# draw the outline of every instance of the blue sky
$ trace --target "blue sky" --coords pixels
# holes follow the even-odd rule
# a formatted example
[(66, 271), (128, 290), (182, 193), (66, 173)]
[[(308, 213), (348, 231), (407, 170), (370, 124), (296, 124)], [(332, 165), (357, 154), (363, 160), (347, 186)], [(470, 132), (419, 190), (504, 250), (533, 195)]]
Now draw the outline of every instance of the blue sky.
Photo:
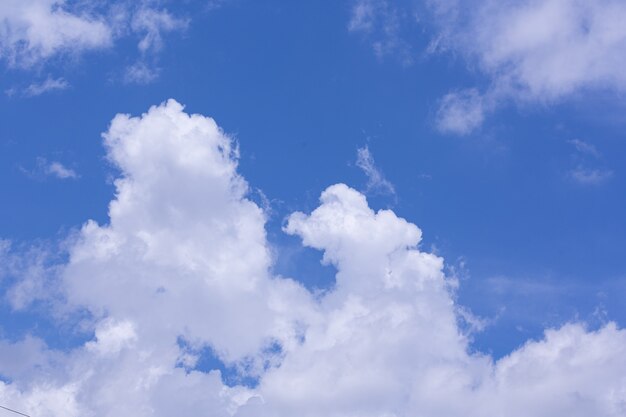
[[(622, 63), (626, 60), (626, 33), (616, 22), (626, 9), (617, 1), (477, 2), (474, 8), (443, 0), (427, 2), (369, 0), (326, 2), (245, 1), (125, 2), (30, 0), (0, 5), (0, 63), (3, 75), (0, 81), (0, 184), (4, 198), (0, 207), (0, 236), (10, 247), (3, 255), (0, 333), (9, 347), (34, 338), (59, 354), (71, 355), (98, 339), (98, 330), (119, 322), (122, 330), (141, 329), (142, 319), (75, 288), (77, 250), (89, 239), (84, 224), (91, 218), (104, 229), (142, 223), (133, 216), (114, 225), (109, 216), (109, 202), (121, 194), (115, 178), (143, 178), (133, 170), (144, 162), (158, 171), (159, 161), (135, 154), (121, 145), (131, 133), (105, 146), (102, 140), (116, 114), (140, 115), (171, 98), (184, 105), (184, 113), (212, 117), (238, 150), (237, 173), (248, 182), (247, 192), (231, 198), (252, 200), (264, 212), (270, 275), (293, 278), (307, 294), (342, 293), (334, 279), (337, 268), (346, 275), (356, 273), (345, 264), (358, 249), (333, 254), (336, 246), (313, 232), (318, 218), (291, 220), (294, 212), (312, 213), (320, 205), (319, 196), (330, 185), (343, 182), (366, 197), (372, 210), (387, 209), (421, 228), (420, 251), (444, 258), (442, 269), (454, 289), (445, 290), (458, 316), (479, 327), (467, 333), (466, 351), (505, 359), (528, 341), (544, 339), (544, 330), (581, 325), (587, 338), (625, 323), (626, 260), (625, 179), (622, 169), (626, 156)], [(0, 372), (22, 395), (17, 405), (33, 411), (71, 414), (86, 410), (103, 417), (117, 408), (74, 398), (72, 409), (54, 408), (28, 396), (39, 382), (25, 370)], [(254, 364), (255, 349), (208, 334), (193, 334), (193, 324), (183, 325), (199, 351), (212, 349), (217, 357), (200, 363)], [(266, 359), (267, 349), (257, 353), (290, 376), (288, 342), (274, 335), (283, 345), (283, 359)], [(383, 415), (385, 401), (377, 409), (329, 407), (317, 412)], [(100, 263), (95, 268), (115, 274), (160, 274), (153, 264), (135, 272)], [(192, 177), (163, 170), (163, 181), (181, 179), (180, 188), (193, 190)], [(280, 405), (270, 384), (281, 379), (276, 370), (258, 392)], [(240, 415), (272, 413), (246, 406)], [(223, 221), (209, 216), (214, 200), (208, 200), (206, 222)], [(165, 104), (158, 109), (178, 115), (181, 110)], [(131, 153), (137, 162), (118, 156), (117, 151)], [(253, 380), (263, 381), (265, 371), (256, 371)], [(608, 408), (586, 409), (608, 416)], [(206, 247), (226, 245), (229, 236)], [(396, 415), (420, 409), (410, 405)], [(333, 190), (340, 200), (352, 195)]]

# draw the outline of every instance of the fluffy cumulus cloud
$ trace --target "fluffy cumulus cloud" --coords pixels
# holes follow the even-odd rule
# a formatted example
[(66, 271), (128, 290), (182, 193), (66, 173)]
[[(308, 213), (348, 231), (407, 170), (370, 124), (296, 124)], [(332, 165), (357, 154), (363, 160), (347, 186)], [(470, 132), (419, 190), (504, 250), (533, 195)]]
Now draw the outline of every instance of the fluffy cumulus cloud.
[(4, 60), (10, 67), (29, 68), (63, 55), (78, 55), (86, 51), (99, 50), (113, 46), (116, 40), (122, 37), (131, 36), (138, 38), (138, 48), (142, 54), (157, 51), (162, 45), (162, 33), (185, 29), (187, 25), (187, 20), (175, 16), (160, 7), (157, 1), (145, 0), (134, 2), (119, 0), (104, 3), (96, 0), (78, 1), (54, 0), (3, 0), (0, 4), (0, 59)]
[[(336, 267), (336, 286), (321, 295), (311, 293), (295, 280), (271, 275), (271, 249), (265, 237), (263, 210), (247, 198), (248, 185), (237, 171), (237, 147), (210, 117), (187, 114), (179, 103), (170, 100), (140, 116), (116, 115), (104, 137), (108, 158), (119, 170), (107, 225), (88, 221), (67, 244), (68, 260), (55, 268), (53, 314), (61, 327), (79, 313), (90, 340), (69, 350), (55, 350), (36, 337), (0, 341), (0, 403), (34, 416), (161, 416), (184, 415), (253, 417), (274, 416), (496, 416), (624, 416), (626, 406), (626, 332), (611, 324), (590, 332), (581, 323), (548, 330), (542, 340), (532, 341), (498, 361), (471, 351), (467, 335), (459, 328), (454, 292), (456, 283), (444, 274), (444, 259), (420, 250), (421, 229), (389, 210), (372, 211), (363, 194), (341, 183), (323, 191), (319, 206), (310, 213), (295, 212), (287, 218), (283, 231), (301, 238), (303, 245), (323, 251), (323, 261)], [(238, 376), (227, 384), (221, 372), (197, 366), (208, 349)], [(20, 265), (7, 242), (1, 241), (0, 258), (10, 260), (18, 286)]]

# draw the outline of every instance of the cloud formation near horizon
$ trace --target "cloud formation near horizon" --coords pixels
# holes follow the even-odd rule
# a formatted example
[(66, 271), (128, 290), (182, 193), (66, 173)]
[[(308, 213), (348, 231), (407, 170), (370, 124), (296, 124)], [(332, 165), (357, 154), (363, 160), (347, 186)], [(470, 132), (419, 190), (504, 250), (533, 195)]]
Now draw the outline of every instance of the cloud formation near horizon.
[[(21, 292), (20, 309), (43, 298), (58, 326), (69, 325), (80, 312), (83, 326), (93, 337), (69, 350), (55, 350), (36, 337), (0, 341), (0, 402), (31, 415), (57, 417), (164, 416), (181, 415), (256, 417), (340, 417), (462, 416), (554, 417), (623, 416), (626, 411), (626, 332), (612, 323), (590, 332), (581, 322), (546, 331), (544, 339), (530, 342), (500, 360), (471, 351), (467, 335), (460, 329), (454, 293), (456, 282), (444, 274), (444, 259), (420, 249), (421, 229), (389, 210), (372, 211), (364, 195), (344, 184), (334, 184), (322, 192), (318, 208), (309, 213), (295, 212), (288, 217), (283, 231), (300, 238), (304, 245), (323, 252), (323, 261), (336, 267), (336, 286), (322, 295), (310, 293), (296, 280), (271, 275), (272, 249), (265, 236), (265, 212), (247, 197), (249, 186), (237, 170), (237, 147), (210, 117), (185, 112), (182, 105), (171, 99), (138, 117), (116, 115), (104, 137), (108, 158), (119, 170), (107, 225), (89, 221), (68, 242), (68, 262), (57, 265), (49, 277), (39, 274), (49, 291)], [(198, 364), (207, 348), (222, 362), (236, 370), (241, 382), (251, 377), (257, 384), (225, 383), (220, 371), (201, 369)], [(6, 242), (0, 242), (0, 260), (11, 260), (12, 270), (0, 272), (14, 276), (13, 289), (28, 278)]]

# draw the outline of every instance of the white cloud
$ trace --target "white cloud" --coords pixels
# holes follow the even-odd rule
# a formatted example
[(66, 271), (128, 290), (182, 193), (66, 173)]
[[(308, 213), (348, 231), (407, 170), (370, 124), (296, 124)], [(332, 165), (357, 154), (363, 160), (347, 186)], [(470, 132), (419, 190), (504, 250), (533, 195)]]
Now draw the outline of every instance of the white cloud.
[[(276, 355), (265, 348), (279, 342), (285, 349), (298, 342), (298, 321), (304, 322), (312, 301), (301, 286), (292, 281), (268, 276), (270, 251), (265, 240), (264, 215), (260, 208), (245, 198), (247, 183), (237, 174), (236, 148), (211, 119), (198, 115), (187, 115), (178, 103), (171, 101), (152, 109), (141, 117), (117, 116), (104, 136), (109, 158), (122, 173), (116, 181), (116, 197), (110, 204), (108, 225), (87, 222), (69, 248), (69, 263), (63, 266), (58, 284), (62, 297), (56, 301), (68, 316), (75, 309), (90, 311), (96, 338), (87, 344), (42, 365), (31, 376), (12, 383), (0, 383), (0, 402), (32, 415), (69, 416), (150, 415), (154, 416), (191, 415), (203, 410), (217, 416), (226, 416), (249, 396), (245, 387), (228, 388), (222, 384), (219, 372), (203, 373), (177, 366), (188, 353), (178, 344), (181, 337), (196, 350), (208, 345), (227, 363), (240, 366), (253, 376), (262, 371), (265, 363)], [(47, 350), (23, 361), (27, 362), (55, 354)], [(14, 375), (8, 375), (7, 361), (0, 363), (0, 373), (12, 380)]]
[(159, 74), (159, 69), (151, 68), (145, 63), (140, 61), (126, 68), (123, 79), (125, 83), (147, 84), (151, 83), (158, 78)]
[(158, 51), (162, 48), (162, 33), (178, 30), (182, 30), (186, 28), (188, 24), (188, 20), (180, 19), (175, 17), (165, 10), (157, 10), (149, 8), (140, 8), (133, 16), (131, 22), (131, 27), (134, 32), (142, 34), (142, 37), (138, 45), (139, 50), (143, 53)]
[[(581, 92), (610, 90), (622, 95), (626, 90), (626, 75), (622, 69), (626, 66), (626, 3), (620, 0), (528, 0), (512, 1), (490, 0), (483, 1), (437, 0), (425, 0), (418, 2), (407, 2), (403, 0), (356, 0), (354, 4), (349, 26), (350, 30), (374, 35), (381, 39), (402, 39), (398, 36), (403, 26), (418, 21), (428, 28), (433, 40), (425, 52), (450, 52), (464, 57), (472, 71), (477, 71), (487, 76), (487, 86), (476, 96), (476, 100), (485, 99), (492, 103), (487, 110), (492, 111), (509, 102), (521, 104), (537, 103), (548, 104), (569, 98)], [(486, 114), (481, 117), (470, 117), (473, 123), (462, 123), (462, 129), (444, 129), (445, 132), (465, 134), (480, 126)], [(407, 23), (395, 17), (403, 15), (421, 16)], [(390, 27), (387, 31), (379, 30), (377, 26)], [(441, 105), (447, 104), (445, 97)]]
[(600, 158), (601, 154), (594, 145), (586, 142), (579, 139), (574, 139), (567, 142), (572, 144), (576, 149), (579, 153), (588, 155), (592, 156), (596, 158)]
[(73, 170), (64, 166), (60, 162), (52, 161), (47, 167), (47, 173), (50, 175), (55, 176), (60, 179), (73, 179), (78, 178), (77, 173)]
[(20, 167), (20, 170), (27, 176), (37, 180), (42, 180), (48, 177), (64, 180), (71, 179), (77, 179), (81, 176), (74, 170), (67, 167), (60, 162), (56, 161), (50, 161), (43, 157), (38, 157), (36, 160), (36, 166), (31, 169)]
[(577, 165), (567, 173), (569, 178), (582, 185), (601, 185), (610, 179), (613, 175), (613, 171), (607, 168), (599, 166), (599, 160), (602, 159), (602, 154), (595, 146), (579, 139), (575, 139), (567, 142), (575, 147), (577, 152), (572, 156)]
[[(148, 328), (173, 342), (180, 336), (189, 335), (195, 343), (209, 344), (227, 360), (234, 361), (253, 354), (275, 338), (287, 342), (291, 335), (282, 333), (283, 319), (273, 311), (285, 307), (267, 304), (272, 298), (290, 294), (296, 301), (301, 288), (291, 281), (270, 282), (268, 274), (270, 254), (265, 241), (264, 214), (257, 205), (245, 198), (249, 186), (236, 172), (236, 149), (228, 136), (224, 135), (212, 119), (184, 113), (181, 105), (173, 101), (154, 108), (140, 118), (117, 115), (104, 137), (110, 159), (124, 175), (116, 181), (117, 197), (109, 206), (110, 225), (100, 226), (90, 221), (83, 227), (81, 243), (74, 248), (65, 276), (71, 301), (86, 306), (96, 314), (103, 312), (136, 322), (140, 329)], [(128, 296), (121, 298), (117, 288), (128, 288)], [(159, 305), (159, 319), (155, 320), (153, 308)]]
[(141, 56), (139, 60), (134, 64), (126, 68), (123, 77), (124, 83), (147, 84), (154, 82), (159, 76), (160, 70), (156, 64), (156, 54), (163, 48), (163, 35), (168, 32), (179, 31), (183, 31), (188, 27), (189, 21), (186, 19), (176, 17), (166, 10), (159, 10), (152, 8), (143, 6), (129, 13), (132, 16), (129, 23), (131, 31), (141, 37), (137, 46)]
[(45, 158), (37, 158), (37, 170), (32, 174), (37, 175), (51, 176), (60, 179), (76, 179), (80, 176), (73, 170), (65, 166), (61, 163), (57, 161), (49, 161)]
[(435, 13), (435, 20), (439, 30), (438, 39), (443, 48), (459, 51), (491, 78), (491, 85), (486, 93), (498, 102), (507, 101), (548, 103), (567, 98), (578, 92), (593, 89), (607, 89), (623, 93), (626, 89), (626, 76), (622, 70), (626, 63), (626, 26), (622, 24), (626, 16), (626, 3), (616, 0), (592, 1), (588, 0), (506, 1), (462, 2), (454, 0), (432, 0), (427, 2)]
[[(66, 353), (52, 350), (32, 336), (16, 342), (0, 341), (1, 363), (0, 402), (31, 415), (75, 417), (204, 415), (245, 417), (436, 416), (578, 417), (624, 415), (626, 400), (626, 332), (611, 324), (593, 332), (576, 323), (547, 331), (543, 340), (531, 341), (499, 361), (470, 351), (467, 338), (460, 329), (452, 281), (444, 275), (444, 259), (420, 250), (421, 230), (389, 210), (372, 211), (363, 194), (340, 183), (323, 191), (319, 207), (309, 213), (292, 213), (284, 230), (301, 238), (304, 245), (323, 251), (323, 260), (337, 268), (336, 287), (322, 295), (313, 295), (293, 280), (270, 276), (270, 248), (265, 236), (263, 211), (247, 198), (248, 184), (237, 172), (237, 148), (210, 117), (186, 114), (180, 104), (170, 100), (140, 116), (116, 115), (104, 137), (108, 158), (120, 171), (107, 225), (88, 221), (68, 244), (69, 261), (60, 267), (58, 286), (63, 295), (56, 302), (68, 317), (75, 308), (89, 312), (88, 329), (96, 337)], [(190, 368), (197, 360), (197, 352), (207, 346), (245, 375), (261, 377), (257, 388), (224, 386), (218, 371), (202, 372)], [(0, 244), (0, 258), (8, 252), (7, 242)]]
[(577, 182), (584, 185), (598, 185), (603, 183), (610, 179), (613, 175), (613, 171), (607, 169), (593, 168), (586, 168), (582, 166), (579, 166), (569, 171), (570, 177)]
[[(119, 38), (131, 36), (139, 36), (138, 46), (141, 56), (145, 59), (147, 54), (153, 55), (161, 49), (163, 44), (163, 33), (185, 30), (189, 21), (175, 16), (166, 10), (157, 8), (158, 2), (151, 1), (131, 2), (119, 0), (104, 4), (100, 2), (70, 2), (63, 0), (5, 0), (0, 5), (0, 59), (4, 59), (10, 67), (30, 68), (47, 62), (55, 57), (67, 55), (77, 55), (90, 50), (99, 50), (112, 47)], [(144, 72), (142, 80), (147, 79)]]
[(231, 0), (208, 0), (206, 3), (206, 9), (209, 10), (214, 10), (218, 9), (222, 7), (230, 1)]
[(469, 134), (483, 124), (487, 108), (484, 97), (480, 95), (478, 91), (474, 89), (469, 89), (456, 92), (448, 93), (441, 100), (437, 114), (436, 121), (437, 129), (443, 133), (452, 133), (462, 135)]
[(353, 3), (350, 20), (348, 24), (348, 30), (352, 32), (361, 34), (370, 42), (376, 56), (380, 59), (388, 55), (394, 55), (400, 58), (401, 62), (405, 65), (409, 65), (412, 61), (410, 44), (404, 40), (401, 34), (402, 21), (406, 20), (401, 10), (395, 6), (393, 1), (381, 0), (358, 0)]
[(64, 90), (69, 87), (69, 83), (65, 79), (61, 78), (55, 78), (49, 77), (40, 83), (33, 83), (31, 84), (23, 90), (23, 94), (28, 97), (32, 97), (40, 95), (46, 93), (46, 92)]
[(356, 31), (369, 32), (373, 30), (376, 18), (378, 18), (377, 13), (377, 9), (379, 9), (381, 4), (384, 5), (385, 1), (365, 0), (358, 1), (353, 5), (351, 17), (347, 27), (351, 31)]
[(369, 149), (366, 145), (365, 147), (357, 149), (357, 158), (356, 165), (364, 172), (368, 179), (367, 186), (367, 190), (370, 192), (378, 192), (386, 194), (395, 194), (395, 189), (392, 183), (387, 180), (381, 170), (377, 167)]
[(110, 46), (113, 40), (110, 28), (102, 18), (83, 13), (68, 11), (64, 0), (4, 0), (0, 5), (0, 57), (6, 59), (10, 65), (27, 67), (61, 53), (76, 52), (92, 49), (98, 49)]

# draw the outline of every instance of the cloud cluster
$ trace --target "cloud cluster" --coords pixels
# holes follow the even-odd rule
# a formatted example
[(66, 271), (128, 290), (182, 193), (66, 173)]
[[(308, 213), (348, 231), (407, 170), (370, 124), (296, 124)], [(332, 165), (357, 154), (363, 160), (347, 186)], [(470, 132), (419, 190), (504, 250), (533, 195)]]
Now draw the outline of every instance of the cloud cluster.
[(69, 83), (65, 79), (61, 78), (55, 78), (49, 77), (40, 83), (33, 83), (24, 89), (23, 94), (28, 97), (38, 96), (47, 92), (54, 91), (64, 90), (69, 88)]
[[(421, 229), (388, 210), (373, 211), (361, 193), (341, 183), (324, 190), (318, 207), (310, 213), (293, 212), (286, 221), (284, 232), (300, 237), (304, 245), (323, 252), (323, 261), (336, 267), (336, 287), (323, 294), (312, 294), (295, 280), (271, 275), (271, 251), (265, 235), (263, 210), (247, 198), (248, 184), (237, 172), (237, 147), (210, 117), (186, 114), (180, 104), (171, 100), (138, 117), (116, 115), (104, 137), (108, 158), (119, 170), (115, 197), (109, 205), (109, 224), (86, 223), (69, 244), (67, 262), (59, 266), (56, 292), (59, 326), (76, 312), (89, 318), (82, 323), (94, 336), (70, 350), (55, 350), (30, 335), (19, 341), (0, 341), (0, 404), (37, 416), (158, 416), (187, 415), (252, 417), (323, 416), (387, 417), (414, 416), (623, 416), (626, 408), (626, 332), (611, 324), (592, 332), (577, 323), (546, 331), (544, 339), (530, 342), (499, 361), (470, 350), (468, 339), (458, 325), (457, 308), (453, 294), (454, 280), (445, 276), (443, 258), (420, 250)], [(243, 379), (257, 380), (258, 384), (225, 383), (220, 371), (198, 367), (207, 348)], [(0, 256), (7, 257), (8, 244), (0, 243)]]
[(367, 191), (385, 194), (395, 195), (395, 189), (392, 183), (386, 179), (380, 168), (377, 167), (368, 146), (357, 149), (357, 158), (356, 165), (363, 171), (367, 178)]
[(576, 167), (569, 170), (567, 174), (569, 178), (582, 185), (593, 186), (601, 185), (613, 177), (613, 170), (601, 165), (603, 157), (602, 153), (593, 145), (582, 140), (578, 139), (574, 139), (567, 142), (575, 148), (576, 152), (570, 156)]

